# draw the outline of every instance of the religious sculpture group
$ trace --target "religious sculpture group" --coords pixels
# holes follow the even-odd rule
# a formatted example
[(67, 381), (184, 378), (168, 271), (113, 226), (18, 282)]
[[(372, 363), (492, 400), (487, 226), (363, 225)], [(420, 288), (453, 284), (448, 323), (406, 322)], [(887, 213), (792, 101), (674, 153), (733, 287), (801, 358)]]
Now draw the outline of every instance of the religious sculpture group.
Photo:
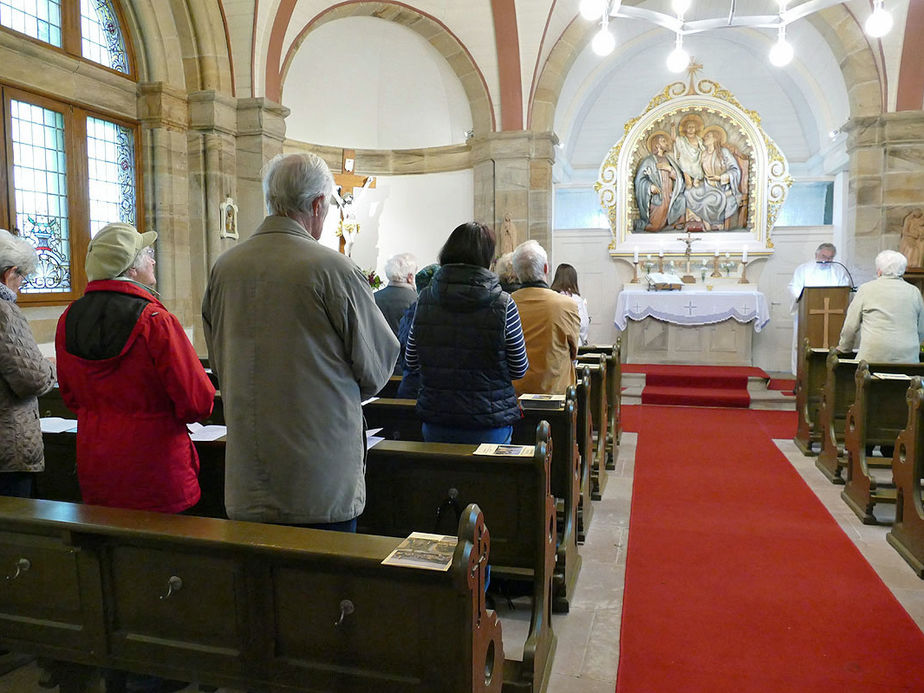
[(710, 124), (699, 112), (689, 112), (677, 121), (667, 119), (657, 124), (645, 143), (639, 142), (639, 164), (635, 170), (634, 188), (638, 214), (633, 226), (633, 232), (656, 232), (675, 229), (702, 231), (728, 231), (746, 228), (750, 148), (745, 141), (730, 144), (727, 124), (712, 115)]

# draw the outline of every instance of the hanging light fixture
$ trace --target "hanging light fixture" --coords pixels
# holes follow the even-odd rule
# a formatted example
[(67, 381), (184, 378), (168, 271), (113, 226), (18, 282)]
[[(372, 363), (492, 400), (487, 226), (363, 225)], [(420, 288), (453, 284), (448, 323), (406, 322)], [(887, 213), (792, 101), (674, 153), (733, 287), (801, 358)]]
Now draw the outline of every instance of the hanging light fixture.
[(772, 64), (777, 67), (782, 67), (790, 63), (793, 58), (794, 52), (792, 45), (786, 40), (785, 29), (785, 25), (780, 25), (778, 32), (778, 39), (769, 52), (769, 59)]
[(671, 72), (678, 73), (682, 72), (688, 67), (690, 60), (690, 56), (683, 47), (682, 36), (679, 32), (676, 35), (675, 48), (667, 57), (666, 63), (667, 67)]
[(598, 33), (593, 37), (591, 45), (593, 51), (599, 56), (604, 57), (612, 53), (616, 44), (615, 38), (608, 28), (608, 14), (604, 12), (601, 22), (601, 27)]
[(874, 7), (873, 11), (867, 19), (864, 26), (866, 33), (873, 38), (878, 38), (887, 34), (891, 29), (893, 25), (893, 19), (891, 13), (884, 9), (883, 4), (883, 0), (874, 0)]
[(581, 0), (579, 8), (580, 13), (583, 18), (589, 21), (595, 21), (599, 19), (606, 13), (607, 7), (607, 0)]
[(691, 5), (691, 0), (672, 0), (671, 4), (672, 8), (677, 15), (682, 18)]

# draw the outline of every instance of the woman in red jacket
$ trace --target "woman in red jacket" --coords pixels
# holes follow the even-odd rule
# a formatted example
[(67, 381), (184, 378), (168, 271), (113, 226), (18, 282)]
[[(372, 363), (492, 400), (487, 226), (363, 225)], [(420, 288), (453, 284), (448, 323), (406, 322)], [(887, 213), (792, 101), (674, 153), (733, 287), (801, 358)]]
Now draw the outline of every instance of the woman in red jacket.
[(156, 232), (138, 233), (134, 227), (119, 223), (107, 225), (90, 241), (86, 263), (88, 283), (84, 297), (72, 303), (59, 319), (56, 336), (58, 376), (63, 401), (78, 414), (77, 453), (78, 477), (84, 502), (107, 506), (175, 513), (184, 511), (199, 502), (198, 458), (185, 424), (201, 420), (211, 413), (215, 391), (180, 323), (156, 297), (153, 246)]

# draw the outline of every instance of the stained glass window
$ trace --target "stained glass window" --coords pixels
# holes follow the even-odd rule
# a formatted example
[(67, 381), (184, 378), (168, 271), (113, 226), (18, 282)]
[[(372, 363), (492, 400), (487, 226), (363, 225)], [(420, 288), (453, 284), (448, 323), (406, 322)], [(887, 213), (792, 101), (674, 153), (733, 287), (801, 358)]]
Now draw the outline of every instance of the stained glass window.
[(22, 101), (10, 100), (13, 163), (13, 184), (16, 213), (15, 224), (22, 236), (33, 242), (39, 257), (39, 269), (22, 286), (23, 293), (52, 292), (68, 292), (71, 288), (70, 252), (64, 122), (62, 113)]
[(0, 0), (0, 25), (4, 26), (58, 47), (62, 47), (61, 0)]
[(124, 73), (129, 73), (128, 57), (118, 21), (110, 0), (81, 0), (81, 33), (82, 55), (88, 59)]
[(87, 117), (87, 151), (88, 163), (90, 234), (92, 238), (106, 223), (119, 221), (135, 225), (135, 175), (134, 134), (132, 130), (121, 125), (93, 117)]

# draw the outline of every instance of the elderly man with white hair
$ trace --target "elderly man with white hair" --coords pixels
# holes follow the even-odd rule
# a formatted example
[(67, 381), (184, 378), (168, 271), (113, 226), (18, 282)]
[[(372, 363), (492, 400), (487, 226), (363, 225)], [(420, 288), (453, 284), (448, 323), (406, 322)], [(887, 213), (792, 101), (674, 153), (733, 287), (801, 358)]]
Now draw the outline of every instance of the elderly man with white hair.
[(250, 238), (222, 254), (213, 266), (201, 308), (210, 361), (220, 380), (227, 426), (225, 504), (230, 519), (296, 525), (355, 532), (356, 519), (365, 506), (364, 458), (365, 448), (361, 402), (379, 391), (392, 374), (400, 345), (374, 301), (366, 276), (349, 258), (318, 243), (333, 192), (333, 178), (324, 160), (310, 152), (277, 157), (265, 169), (263, 187), (269, 214)]
[(374, 293), (374, 299), (396, 337), (401, 319), (408, 307), (417, 300), (417, 293), (415, 287), (415, 275), (417, 271), (417, 263), (415, 257), (409, 253), (402, 253), (390, 257), (385, 264), (385, 273), (388, 280), (388, 286)]
[(512, 264), (522, 287), (512, 294), (520, 315), (530, 365), (524, 378), (513, 381), (517, 394), (532, 393), (561, 394), (575, 382), (574, 360), (579, 344), (580, 317), (577, 306), (571, 298), (550, 289), (547, 282), (549, 269), (547, 253), (536, 240), (528, 240), (517, 247), (513, 253)]
[(858, 332), (860, 337), (860, 344), (857, 358), (871, 362), (918, 363), (921, 344), (924, 339), (924, 301), (919, 290), (902, 279), (907, 263), (905, 256), (893, 250), (886, 250), (879, 253), (875, 260), (878, 278), (862, 285), (848, 309), (837, 349), (841, 351), (849, 351), (854, 345)]

